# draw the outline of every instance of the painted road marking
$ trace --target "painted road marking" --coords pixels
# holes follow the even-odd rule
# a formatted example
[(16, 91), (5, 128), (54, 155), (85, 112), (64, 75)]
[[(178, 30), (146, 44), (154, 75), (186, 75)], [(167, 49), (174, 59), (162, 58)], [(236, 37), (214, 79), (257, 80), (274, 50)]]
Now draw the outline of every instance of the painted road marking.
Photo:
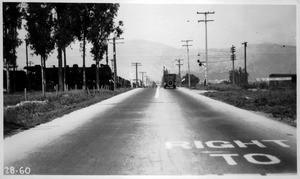
[(268, 142), (273, 142), (283, 147), (291, 147), (283, 143), (283, 141), (288, 141), (286, 140), (263, 140), (261, 141)]
[(266, 148), (266, 146), (259, 142), (260, 141), (254, 140), (250, 140), (252, 141), (248, 143), (244, 143), (238, 140), (234, 140), (235, 143), (241, 148), (247, 148), (247, 145), (257, 145), (257, 146), (262, 148)]
[(201, 151), (201, 153), (229, 153), (231, 151)]
[[(281, 162), (278, 158), (272, 155), (266, 154), (256, 153), (252, 153), (250, 154), (246, 154), (243, 156), (249, 163), (263, 165), (270, 165), (277, 164)], [(224, 158), (228, 165), (237, 165), (236, 161), (232, 158), (235, 156), (237, 157), (240, 155), (238, 154), (209, 154), (209, 156), (214, 157), (222, 157)], [(260, 161), (254, 158), (254, 157), (258, 157), (257, 156), (263, 157), (267, 159), (269, 161)]]
[(176, 141), (174, 142), (166, 142), (166, 144), (165, 144), (167, 149), (172, 149), (174, 147), (181, 147), (185, 149), (189, 149), (193, 148), (189, 146), (189, 142)]
[(235, 156), (240, 156), (237, 154), (211, 154), (208, 156), (215, 157), (223, 157), (228, 164), (231, 165), (237, 165), (237, 164), (233, 159), (232, 157)]
[[(259, 140), (251, 140), (247, 142), (243, 142), (239, 140), (234, 140), (233, 142), (217, 140), (215, 141), (208, 141), (204, 142), (200, 141), (194, 141), (194, 144), (195, 148), (200, 149), (204, 149), (206, 143), (206, 147), (213, 148), (236, 148), (235, 144), (240, 148), (248, 148), (249, 145), (253, 145), (262, 148), (266, 148), (266, 147), (262, 142), (269, 143), (273, 143), (285, 148), (290, 147), (290, 146), (282, 142), (289, 142), (286, 140), (261, 140), (261, 142), (257, 141)], [(179, 148), (188, 149), (192, 149), (191, 143), (186, 141), (167, 141), (166, 143), (165, 141), (165, 146), (167, 149), (171, 149), (179, 147)]]
[[(192, 143), (185, 141), (169, 141), (165, 142), (166, 149), (185, 149), (189, 150), (194, 148), (199, 149), (203, 149), (210, 148), (208, 149), (225, 148), (230, 149), (235, 148), (239, 148), (243, 149), (248, 148), (248, 146), (263, 148), (267, 148), (268, 147), (262, 143), (272, 143), (284, 148), (291, 147), (286, 144), (289, 140), (260, 140), (262, 141), (254, 140), (243, 141), (237, 140), (233, 140), (233, 142), (218, 140), (214, 141), (208, 141), (204, 142), (200, 141), (193, 141), (194, 145), (191, 145)], [(269, 154), (259, 153), (249, 153), (243, 155), (243, 158), (250, 163), (260, 165), (272, 165), (280, 163), (280, 159), (275, 156)], [(230, 153), (230, 150), (226, 151), (215, 151), (204, 150), (199, 153), (207, 154), (211, 157), (216, 158), (217, 161), (221, 158), (229, 165), (237, 165), (237, 162), (235, 160), (236, 157), (242, 157), (238, 154), (234, 153)]]
[(156, 90), (155, 99), (159, 99), (159, 87), (160, 89), (159, 85)]

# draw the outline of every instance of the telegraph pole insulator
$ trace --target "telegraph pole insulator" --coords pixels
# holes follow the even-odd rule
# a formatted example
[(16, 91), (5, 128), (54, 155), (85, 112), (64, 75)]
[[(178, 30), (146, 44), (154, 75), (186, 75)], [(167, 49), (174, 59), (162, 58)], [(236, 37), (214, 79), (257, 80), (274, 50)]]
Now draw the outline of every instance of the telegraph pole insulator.
[(235, 46), (233, 44), (231, 48), (231, 52), (233, 55), (236, 51)]

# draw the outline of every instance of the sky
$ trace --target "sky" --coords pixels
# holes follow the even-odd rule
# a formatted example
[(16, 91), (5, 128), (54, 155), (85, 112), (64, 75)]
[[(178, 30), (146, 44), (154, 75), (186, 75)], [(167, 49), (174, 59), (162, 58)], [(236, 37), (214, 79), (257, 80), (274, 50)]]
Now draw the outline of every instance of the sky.
[[(208, 48), (228, 48), (232, 45), (240, 46), (242, 42), (248, 42), (248, 44), (260, 44), (265, 43), (269, 44), (292, 45), (296, 45), (296, 4), (289, 3), (293, 5), (285, 5), (281, 3), (273, 4), (245, 4), (241, 3), (237, 4), (194, 4), (190, 3), (199, 1), (184, 1), (178, 0), (171, 4), (167, 1), (163, 4), (159, 1), (154, 1), (157, 3), (138, 3), (135, 1), (126, 2), (122, 1), (115, 22), (117, 23), (120, 19), (124, 22), (122, 39), (125, 43), (119, 46), (126, 45), (126, 41), (136, 40), (136, 39), (156, 42), (177, 48), (182, 48), (183, 43), (182, 40), (194, 40), (189, 44), (192, 44), (191, 48), (201, 49), (205, 49), (205, 24), (197, 20), (204, 20), (204, 15), (196, 12), (214, 12), (214, 14), (208, 14), (207, 19), (212, 21), (207, 23), (208, 43)], [(79, 43), (75, 42), (67, 49), (68, 61), (69, 65), (77, 64), (82, 67), (81, 56), (81, 52), (79, 52)], [(24, 56), (25, 50), (24, 44), (17, 49), (19, 70), (24, 68), (25, 64)], [(47, 61), (47, 66), (58, 66), (56, 48)], [(40, 57), (34, 56), (30, 56), (30, 60), (36, 65), (40, 64)], [(92, 56), (88, 53), (86, 58), (87, 66), (89, 66), (93, 63)], [(21, 29), (19, 38), (24, 39), (26, 32)], [(111, 48), (109, 54), (109, 59), (112, 59)], [(89, 52), (91, 46), (87, 46), (87, 52)], [(121, 72), (122, 68), (118, 68), (121, 74), (126, 74)], [(242, 3), (247, 1), (238, 1)], [(184, 3), (189, 2), (189, 4)]]
[(215, 20), (207, 23), (208, 43), (209, 47), (218, 48), (231, 46), (227, 43), (238, 44), (247, 40), (250, 43), (274, 43), (296, 45), (296, 7), (292, 5), (219, 5), (183, 4), (121, 4), (117, 18), (124, 21), (124, 32), (123, 36), (126, 40), (141, 39), (158, 42), (175, 47), (180, 47), (182, 44), (181, 40), (189, 39), (193, 41), (194, 46), (201, 48), (205, 48), (205, 23), (197, 21), (204, 19), (204, 15), (196, 12), (216, 12), (207, 16), (207, 20)]

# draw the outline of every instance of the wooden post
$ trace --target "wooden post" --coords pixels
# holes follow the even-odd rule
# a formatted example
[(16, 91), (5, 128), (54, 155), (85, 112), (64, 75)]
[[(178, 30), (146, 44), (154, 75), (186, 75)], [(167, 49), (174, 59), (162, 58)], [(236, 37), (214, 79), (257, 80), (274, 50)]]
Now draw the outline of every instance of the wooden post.
[(88, 86), (87, 89), (88, 93), (90, 96), (90, 92)]
[(58, 94), (58, 87), (59, 86), (55, 85), (56, 95)]
[(24, 89), (25, 101), (27, 101), (27, 91), (25, 87)]

